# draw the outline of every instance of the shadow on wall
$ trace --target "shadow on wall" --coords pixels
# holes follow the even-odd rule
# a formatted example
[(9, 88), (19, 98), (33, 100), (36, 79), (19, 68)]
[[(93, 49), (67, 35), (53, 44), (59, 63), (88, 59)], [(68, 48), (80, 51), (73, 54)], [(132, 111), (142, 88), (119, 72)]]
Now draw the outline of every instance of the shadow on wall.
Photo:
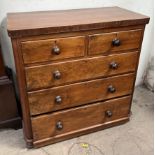
[(12, 47), (11, 40), (8, 35), (7, 30), (7, 20), (8, 19), (4, 18), (1, 23), (0, 28), (0, 42), (2, 51), (2, 55), (4, 62), (5, 66), (7, 65), (8, 67), (12, 69), (13, 77), (16, 88), (16, 92), (18, 92), (17, 89), (16, 74), (15, 70), (15, 66), (13, 52)]
[(154, 60), (153, 56), (152, 56), (149, 62), (146, 73), (144, 77), (144, 83), (148, 89), (152, 91), (153, 93), (154, 91)]

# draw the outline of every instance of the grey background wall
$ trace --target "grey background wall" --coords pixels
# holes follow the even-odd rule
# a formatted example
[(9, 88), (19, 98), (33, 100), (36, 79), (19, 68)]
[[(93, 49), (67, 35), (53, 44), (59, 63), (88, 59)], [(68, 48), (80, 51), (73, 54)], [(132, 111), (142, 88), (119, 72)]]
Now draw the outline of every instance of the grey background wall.
[(113, 6), (117, 6), (121, 7), (137, 12), (150, 16), (151, 19), (149, 25), (146, 26), (146, 29), (143, 42), (142, 50), (138, 72), (136, 83), (136, 85), (138, 85), (142, 83), (146, 74), (148, 68), (148, 64), (153, 60), (154, 52), (154, 36), (153, 38), (154, 31), (154, 27), (153, 4), (153, 0), (100, 0), (1, 0), (0, 3), (0, 38), (3, 55), (5, 63), (15, 71), (13, 56), (11, 44), (10, 40), (7, 35), (6, 26), (6, 14), (9, 12), (26, 12), (30, 11), (51, 10), (62, 10), (66, 9), (87, 8), (100, 7)]

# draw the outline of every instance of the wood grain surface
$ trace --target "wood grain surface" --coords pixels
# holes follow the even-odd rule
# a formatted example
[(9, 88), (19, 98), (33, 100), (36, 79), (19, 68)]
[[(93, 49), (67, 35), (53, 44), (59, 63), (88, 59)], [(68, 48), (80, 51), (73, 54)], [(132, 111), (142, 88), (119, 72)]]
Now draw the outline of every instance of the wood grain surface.
[(27, 92), (25, 88), (26, 88), (26, 83), (24, 71), (24, 67), (22, 61), (22, 55), (20, 49), (20, 47), (18, 39), (12, 39), (11, 41), (12, 43), (14, 55), (15, 62), (16, 68), (16, 74), (19, 76), (16, 76), (18, 84), (18, 88), (20, 96), (20, 101), (22, 109), (22, 118), (23, 124), (22, 124), (24, 135), (25, 141), (26, 139), (26, 144), (28, 148), (32, 148), (33, 144), (32, 142), (33, 138), (32, 128), (30, 115), (29, 102), (28, 104)]
[[(125, 31), (119, 32), (108, 33), (98, 34), (90, 35), (89, 38), (89, 44), (88, 49), (89, 47), (88, 53), (89, 55), (100, 54), (104, 55), (105, 54), (109, 54), (113, 52), (115, 52), (116, 53), (121, 51), (124, 50), (139, 49), (141, 45), (141, 39), (143, 32), (143, 30), (133, 30), (129, 31)], [(120, 43), (120, 45), (118, 46), (114, 46), (113, 47), (112, 42), (114, 39), (119, 39)]]
[[(78, 36), (74, 37), (61, 38), (49, 39), (41, 40), (22, 42), (21, 44), (22, 48), (23, 58), (25, 64), (39, 62), (43, 62), (53, 60), (59, 60), (67, 58), (72, 58), (77, 57), (84, 56), (85, 50), (85, 37), (83, 36)], [(52, 50), (56, 45), (60, 50), (60, 54), (55, 54)]]
[(47, 34), (65, 32), (77, 31), (86, 30), (107, 28), (114, 27), (118, 27), (134, 25), (140, 25), (145, 24), (149, 22), (149, 17), (130, 11), (117, 7), (108, 7), (104, 8), (98, 8), (84, 9), (80, 9), (56, 11), (45, 11), (39, 12), (17, 13), (8, 13), (7, 18), (8, 32), (11, 37), (19, 37), (36, 35)]
[[(60, 85), (65, 84), (72, 82), (77, 82), (81, 80), (85, 80), (114, 75), (135, 71), (136, 64), (138, 57), (138, 52), (132, 52), (128, 53), (120, 54), (117, 55), (105, 56), (89, 58), (82, 59), (64, 62), (54, 63), (46, 65), (42, 65), (38, 66), (28, 67), (25, 69), (26, 75), (27, 86), (27, 90), (34, 90), (43, 88), (47, 88)], [(61, 75), (61, 79), (55, 79), (53, 76), (54, 72), (58, 70), (59, 71)], [(117, 69), (112, 69), (108, 66), (113, 62), (115, 62), (119, 65)]]
[[(107, 101), (105, 102), (101, 102), (94, 104), (89, 105), (66, 110), (49, 114), (43, 115), (33, 118), (32, 119), (32, 123), (33, 135), (34, 141), (50, 137), (54, 137), (58, 135), (65, 134), (76, 130), (77, 131), (83, 128), (86, 128), (100, 124), (103, 124), (109, 121), (109, 122), (118, 119), (128, 116), (128, 112), (130, 103), (130, 96), (126, 97), (125, 97)], [(56, 128), (56, 122), (61, 121), (63, 125), (63, 129), (60, 130)], [(107, 117), (105, 113), (108, 109), (109, 110), (113, 113), (111, 117)]]
[[(44, 113), (63, 109), (85, 104), (94, 102), (102, 100), (108, 99), (125, 95), (131, 94), (135, 75), (131, 73), (132, 74), (127, 74), (114, 77), (107, 78), (89, 81), (60, 87), (56, 87), (49, 89), (34, 92), (28, 93), (30, 108), (31, 115), (35, 115)], [(111, 84), (116, 90), (114, 93), (108, 92), (108, 88)], [(56, 96), (60, 96), (62, 101), (61, 103), (56, 103), (55, 100)]]
[[(23, 127), (27, 148), (38, 147), (64, 140), (127, 122), (129, 120), (131, 104), (141, 48), (145, 26), (149, 21), (149, 17), (136, 13), (117, 7), (108, 7), (106, 8), (78, 9), (74, 10), (52, 11), (47, 11), (23, 13), (9, 13), (7, 16), (7, 29), (12, 42), (19, 88), (19, 92), (23, 115)], [(53, 46), (58, 48), (60, 52), (58, 55), (53, 55)], [(60, 131), (56, 127), (56, 122), (61, 122), (63, 127)], [(55, 97), (61, 97), (60, 104), (56, 106)], [(109, 91), (109, 85), (111, 90), (115, 90), (113, 93)], [(107, 113), (112, 117), (108, 117)]]

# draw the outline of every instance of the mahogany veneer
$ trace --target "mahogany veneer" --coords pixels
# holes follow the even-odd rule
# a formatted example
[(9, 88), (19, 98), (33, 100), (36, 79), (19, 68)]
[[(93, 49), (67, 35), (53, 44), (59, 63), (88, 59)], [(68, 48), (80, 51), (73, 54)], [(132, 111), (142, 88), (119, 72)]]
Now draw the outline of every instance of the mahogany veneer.
[(25, 139), (28, 147), (38, 147), (53, 143), (99, 130), (124, 123), (129, 120), (131, 104), (141, 48), (145, 26), (149, 21), (149, 17), (117, 7), (106, 7), (108, 8), (85, 9), (62, 11), (50, 11), (26, 13), (12, 13), (8, 14), (8, 32), (11, 38), (12, 42), (17, 72), (18, 81), (23, 114), (23, 119)]

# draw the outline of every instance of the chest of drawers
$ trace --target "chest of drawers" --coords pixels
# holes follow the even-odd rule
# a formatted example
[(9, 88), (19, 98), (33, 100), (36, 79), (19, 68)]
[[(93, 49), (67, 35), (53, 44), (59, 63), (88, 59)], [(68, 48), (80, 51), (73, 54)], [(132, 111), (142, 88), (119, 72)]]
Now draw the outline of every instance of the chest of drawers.
[(87, 9), (61, 11), (34, 12), (30, 13), (12, 13), (8, 14), (8, 32), (12, 42), (16, 67), (21, 102), (23, 114), (23, 126), (25, 138), (28, 147), (38, 147), (42, 146), (85, 134), (127, 122), (129, 118), (132, 99), (138, 64), (143, 37), (145, 26), (149, 21), (149, 17), (142, 15), (117, 7), (109, 7), (105, 8)]

